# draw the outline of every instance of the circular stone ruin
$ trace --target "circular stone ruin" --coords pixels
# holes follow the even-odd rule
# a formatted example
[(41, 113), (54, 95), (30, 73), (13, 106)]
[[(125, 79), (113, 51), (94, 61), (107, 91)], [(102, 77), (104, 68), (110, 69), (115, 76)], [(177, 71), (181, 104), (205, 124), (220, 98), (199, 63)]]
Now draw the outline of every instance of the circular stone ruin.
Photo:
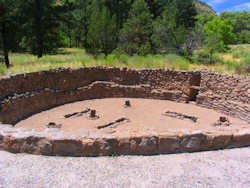
[(14, 153), (25, 153), (49, 155), (92, 156), (115, 155), (129, 155), (138, 154), (143, 155), (198, 151), (247, 146), (250, 146), (250, 77), (223, 75), (205, 71), (177, 71), (161, 69), (140, 69), (140, 70), (121, 68), (94, 67), (92, 68), (70, 69), (61, 69), (14, 75), (0, 79), (0, 129), (0, 148)]

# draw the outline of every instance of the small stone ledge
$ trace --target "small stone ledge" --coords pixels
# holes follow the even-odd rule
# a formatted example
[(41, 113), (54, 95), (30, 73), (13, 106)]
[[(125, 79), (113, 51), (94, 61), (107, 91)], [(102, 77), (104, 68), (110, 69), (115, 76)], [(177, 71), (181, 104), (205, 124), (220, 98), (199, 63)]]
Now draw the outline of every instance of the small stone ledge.
[(49, 132), (45, 131), (41, 132), (37, 132), (33, 130), (28, 130), (12, 128), (7, 125), (0, 128), (0, 149), (15, 153), (25, 153), (42, 155), (53, 156), (100, 156), (123, 155), (148, 155), (187, 152), (192, 152), (210, 150), (237, 147), (250, 146), (250, 128), (244, 129), (234, 133), (227, 132), (221, 134), (217, 132), (204, 133), (201, 131), (193, 131), (192, 133), (184, 134), (175, 134), (171, 133), (163, 135), (144, 135), (133, 137), (98, 137), (94, 138), (71, 135), (64, 135), (62, 131), (56, 130)]

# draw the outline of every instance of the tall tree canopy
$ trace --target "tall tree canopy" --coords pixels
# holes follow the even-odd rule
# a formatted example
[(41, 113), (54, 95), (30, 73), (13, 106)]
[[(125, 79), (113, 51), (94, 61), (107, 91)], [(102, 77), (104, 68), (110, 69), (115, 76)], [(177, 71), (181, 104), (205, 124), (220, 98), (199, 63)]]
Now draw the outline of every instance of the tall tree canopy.
[(87, 48), (88, 51), (94, 54), (103, 53), (107, 55), (113, 51), (115, 49), (116, 45), (116, 23), (115, 25), (116, 20), (115, 15), (111, 16), (109, 9), (104, 6), (102, 2), (98, 0), (94, 0), (91, 7), (92, 11), (92, 13), (90, 19), (90, 23), (88, 31), (87, 38), (89, 48)]
[[(234, 42), (239, 43), (250, 43), (250, 14), (246, 11), (233, 13), (231, 12), (223, 12), (219, 15), (211, 14), (202, 14), (197, 17), (196, 0), (17, 0), (0, 0), (0, 54), (4, 55), (6, 66), (10, 66), (8, 55), (10, 51), (27, 51), (33, 53), (39, 58), (48, 53), (55, 53), (59, 47), (72, 47), (85, 48), (87, 52), (97, 55), (100, 53), (109, 54), (114, 50), (131, 55), (137, 54), (144, 55), (151, 53), (165, 53), (192, 54), (192, 50), (199, 44), (199, 40), (206, 34), (206, 41), (204, 40), (207, 44), (219, 44), (210, 41), (219, 41), (225, 47), (230, 43)], [(227, 40), (226, 34), (221, 34), (223, 29), (228, 30), (225, 25), (230, 20), (232, 31), (236, 36), (236, 40)], [(220, 28), (213, 28), (212, 24), (218, 24)], [(206, 25), (207, 31), (201, 29)], [(215, 18), (220, 20), (214, 21)]]
[[(192, 0), (183, 1), (175, 0), (177, 1), (168, 0), (167, 5), (163, 13), (161, 18), (157, 19), (154, 23), (154, 31), (153, 40), (155, 45), (158, 49), (159, 52), (175, 53), (180, 54), (184, 54), (187, 46), (186, 43), (188, 37), (190, 37), (189, 35), (194, 28), (196, 20), (197, 13)], [(190, 11), (185, 10), (191, 10)]]
[(36, 55), (40, 58), (46, 53), (51, 52), (59, 46), (61, 41), (60, 30), (60, 26), (61, 16), (65, 12), (65, 8), (63, 2), (65, 1), (49, 0), (51, 1), (37, 0), (19, 0), (23, 1), (20, 6), (21, 6), (21, 10), (23, 21), (24, 21), (23, 28), (25, 32), (23, 41), (25, 45), (29, 46), (32, 53)]
[(152, 20), (152, 16), (150, 13), (147, 3), (143, 0), (136, 0), (133, 4), (129, 13), (129, 17), (125, 23), (120, 33), (120, 43), (119, 45), (120, 49), (130, 55), (137, 54), (141, 55), (145, 55), (149, 53), (151, 53), (151, 44), (150, 46), (152, 31), (153, 33)]

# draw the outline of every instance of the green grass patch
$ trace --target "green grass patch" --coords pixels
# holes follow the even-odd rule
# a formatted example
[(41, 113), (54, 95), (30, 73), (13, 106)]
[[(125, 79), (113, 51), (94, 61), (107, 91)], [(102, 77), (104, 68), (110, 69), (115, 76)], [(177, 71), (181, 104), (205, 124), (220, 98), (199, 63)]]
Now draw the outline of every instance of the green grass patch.
[(173, 54), (161, 55), (161, 54), (142, 56), (133, 56), (131, 57), (124, 54), (118, 54), (114, 53), (107, 56), (101, 54), (95, 58), (87, 53), (82, 49), (71, 49), (67, 48), (63, 49), (59, 49), (57, 54), (46, 55), (39, 59), (35, 56), (28, 53), (14, 53), (10, 54), (10, 61), (14, 66), (9, 69), (5, 68), (4, 64), (0, 63), (0, 75), (4, 75), (14, 73), (29, 72), (52, 69), (59, 68), (76, 68), (83, 67), (106, 66), (122, 67), (141, 68), (165, 68), (177, 70), (193, 70), (208, 69), (216, 71), (222, 73), (226, 73), (249, 74), (249, 59), (250, 45), (238, 46), (232, 46), (231, 49), (232, 56), (242, 57), (239, 59), (235, 59), (223, 60), (222, 56), (226, 54), (222, 54), (216, 53), (213, 57), (213, 63), (210, 65), (208, 53), (201, 50), (196, 52), (192, 60), (193, 63), (183, 57)]

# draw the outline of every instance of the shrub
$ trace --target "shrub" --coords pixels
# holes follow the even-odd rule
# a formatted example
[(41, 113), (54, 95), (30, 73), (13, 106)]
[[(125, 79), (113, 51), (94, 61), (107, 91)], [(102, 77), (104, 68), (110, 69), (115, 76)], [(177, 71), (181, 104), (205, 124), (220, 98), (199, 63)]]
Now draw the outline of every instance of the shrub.
[(239, 74), (244, 74), (249, 75), (250, 73), (250, 57), (245, 57), (247, 58), (243, 58), (238, 64), (235, 68), (236, 73)]
[(234, 58), (239, 58), (246, 57), (250, 56), (250, 52), (245, 50), (237, 50), (232, 53), (232, 54)]
[(0, 75), (4, 75), (6, 70), (6, 68), (4, 64), (0, 64)]
[(226, 63), (227, 67), (228, 70), (233, 71), (231, 70), (236, 70), (240, 63), (236, 61), (232, 60), (228, 60)]
[(192, 61), (198, 64), (210, 65), (218, 63), (223, 64), (224, 64), (224, 62), (222, 58), (217, 54), (213, 54), (212, 57), (210, 55), (208, 51), (206, 50), (202, 50), (197, 52), (196, 52), (192, 58)]

